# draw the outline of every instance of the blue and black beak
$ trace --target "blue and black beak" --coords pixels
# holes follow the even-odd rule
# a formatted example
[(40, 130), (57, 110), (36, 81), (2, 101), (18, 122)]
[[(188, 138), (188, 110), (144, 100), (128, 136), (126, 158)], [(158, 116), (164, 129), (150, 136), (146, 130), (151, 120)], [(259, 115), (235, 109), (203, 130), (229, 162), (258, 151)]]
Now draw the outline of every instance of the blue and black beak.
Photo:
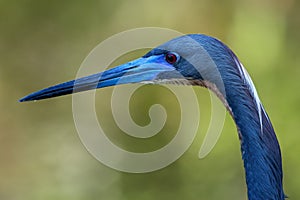
[[(24, 97), (19, 100), (21, 102), (37, 100), (45, 99), (89, 90), (111, 86), (130, 83), (141, 83), (145, 82), (149, 83), (154, 82), (158, 79), (158, 75), (163, 72), (167, 72), (171, 74), (176, 71), (174, 67), (171, 63), (166, 60), (166, 53), (161, 53), (163, 54), (155, 55), (145, 56), (116, 67), (103, 72), (91, 75), (74, 80), (55, 85), (30, 94)], [(175, 62), (178, 57), (175, 58)]]

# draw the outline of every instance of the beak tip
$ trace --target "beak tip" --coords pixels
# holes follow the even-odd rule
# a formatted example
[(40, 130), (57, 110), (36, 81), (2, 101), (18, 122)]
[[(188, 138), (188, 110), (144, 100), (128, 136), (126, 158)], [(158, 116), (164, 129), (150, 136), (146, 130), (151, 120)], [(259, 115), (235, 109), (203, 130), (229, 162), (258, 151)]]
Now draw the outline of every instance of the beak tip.
[(38, 96), (37, 97), (35, 93), (31, 93), (33, 94), (30, 94), (19, 99), (18, 102), (22, 103), (23, 102), (35, 101), (39, 99)]
[(22, 102), (30, 101), (32, 100), (27, 97), (29, 96), (26, 96), (22, 98), (17, 101), (21, 103)]

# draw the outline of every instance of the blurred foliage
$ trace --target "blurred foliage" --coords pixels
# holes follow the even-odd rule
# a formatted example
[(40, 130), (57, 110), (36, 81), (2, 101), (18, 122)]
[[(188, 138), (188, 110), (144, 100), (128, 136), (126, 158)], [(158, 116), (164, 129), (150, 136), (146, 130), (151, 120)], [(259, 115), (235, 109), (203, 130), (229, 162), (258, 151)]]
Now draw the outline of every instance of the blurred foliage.
[[(253, 78), (265, 107), (272, 120), (282, 147), (285, 191), (291, 199), (300, 199), (299, 143), (300, 99), (299, 89), (300, 61), (299, 51), (300, 47), (300, 8), (299, 1), (292, 0), (240, 1), (236, 0), (222, 1), (211, 0), (139, 1), (74, 1), (0, 0), (0, 90), (1, 94), (0, 103), (1, 114), (0, 119), (0, 200), (20, 199), (25, 200), (46, 199), (105, 199), (109, 200), (128, 199), (246, 199), (246, 187), (236, 128), (229, 115), (227, 117), (222, 136), (213, 150), (204, 160), (199, 160), (197, 155), (210, 119), (209, 99), (208, 92), (201, 88), (196, 88), (201, 114), (201, 120), (197, 137), (187, 152), (176, 162), (164, 169), (146, 174), (130, 174), (118, 172), (101, 164), (86, 151), (77, 135), (72, 117), (71, 96), (32, 103), (17, 103), (19, 98), (31, 92), (53, 84), (74, 78), (81, 63), (90, 50), (100, 42), (113, 34), (135, 27), (156, 26), (174, 29), (184, 33), (205, 33), (219, 38), (229, 45), (237, 54)], [(165, 106), (169, 117), (165, 128), (156, 136), (145, 142), (137, 139), (131, 141), (114, 124), (111, 114), (109, 100), (113, 88), (106, 88), (97, 92), (97, 108), (104, 121), (101, 122), (109, 132), (114, 134), (109, 136), (116, 144), (133, 151), (145, 151), (158, 148), (172, 139), (178, 126), (180, 110), (176, 98), (162, 86), (143, 86), (133, 95), (130, 107), (133, 119), (142, 126), (149, 123), (148, 112), (150, 105), (159, 103)], [(137, 149), (131, 149), (133, 144)]]

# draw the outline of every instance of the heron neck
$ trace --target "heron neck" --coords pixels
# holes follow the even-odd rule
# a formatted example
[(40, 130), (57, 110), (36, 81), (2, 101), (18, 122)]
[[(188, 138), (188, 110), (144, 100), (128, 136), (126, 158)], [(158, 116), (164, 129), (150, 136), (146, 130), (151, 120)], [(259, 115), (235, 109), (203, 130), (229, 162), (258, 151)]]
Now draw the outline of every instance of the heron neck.
[(247, 72), (239, 61), (236, 55), (225, 45), (221, 42), (215, 39), (205, 39), (199, 40), (201, 45), (208, 53), (211, 59), (214, 61), (212, 65), (207, 65), (198, 67), (201, 74), (201, 78), (215, 85), (214, 88), (202, 81), (201, 85), (207, 87), (212, 90), (218, 95), (230, 112), (237, 126), (241, 144), (241, 150), (246, 176), (246, 180), (249, 200), (282, 200), (285, 198), (282, 186), (282, 165), (280, 148), (272, 125), (259, 99), (251, 79)]
[[(230, 91), (227, 91), (227, 101), (232, 113), (235, 122), (237, 126), (241, 145), (242, 159), (243, 157), (248, 194), (248, 199), (251, 200), (265, 199), (280, 200), (284, 199), (284, 194), (282, 186), (282, 171), (281, 154), (279, 145), (272, 125), (266, 113), (261, 105), (261, 109), (258, 109), (254, 99), (249, 98), (249, 91), (239, 88), (241, 87), (233, 88), (231, 87)], [(259, 110), (261, 113), (261, 122), (259, 116)]]

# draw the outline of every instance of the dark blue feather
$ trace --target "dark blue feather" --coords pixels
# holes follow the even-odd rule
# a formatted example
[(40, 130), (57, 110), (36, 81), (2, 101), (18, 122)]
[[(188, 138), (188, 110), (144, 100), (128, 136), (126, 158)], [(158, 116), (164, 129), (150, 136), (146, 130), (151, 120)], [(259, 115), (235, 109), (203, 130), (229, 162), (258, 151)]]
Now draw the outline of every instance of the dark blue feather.
[[(215, 39), (207, 38), (204, 45), (214, 60), (216, 62), (224, 82), (226, 93), (226, 99), (232, 111), (233, 117), (236, 123), (240, 137), (241, 143), (241, 150), (245, 168), (248, 191), (248, 196), (249, 200), (283, 200), (285, 197), (282, 184), (282, 162), (280, 149), (273, 127), (267, 114), (261, 104), (257, 106), (255, 98), (250, 88), (255, 86), (248, 85), (243, 74), (240, 73), (239, 66), (235, 61), (237, 58), (231, 50), (222, 43)], [(262, 125), (260, 122), (259, 112), (262, 118)]]
[[(253, 83), (250, 77), (234, 53), (224, 44), (218, 40), (209, 36), (198, 34), (180, 36), (152, 50), (142, 57), (138, 59), (98, 74), (92, 75), (75, 80), (53, 86), (31, 94), (21, 99), (20, 101), (28, 101), (54, 97), (77, 92), (93, 89), (128, 83), (180, 83), (204, 86), (214, 91), (223, 102), (232, 115), (237, 127), (241, 144), (241, 150), (245, 169), (249, 200), (283, 200), (285, 197), (283, 190), (282, 179), (283, 178), (280, 148), (273, 127), (269, 118), (261, 103)], [(166, 56), (169, 52), (178, 55), (176, 62), (172, 63), (166, 61)]]

